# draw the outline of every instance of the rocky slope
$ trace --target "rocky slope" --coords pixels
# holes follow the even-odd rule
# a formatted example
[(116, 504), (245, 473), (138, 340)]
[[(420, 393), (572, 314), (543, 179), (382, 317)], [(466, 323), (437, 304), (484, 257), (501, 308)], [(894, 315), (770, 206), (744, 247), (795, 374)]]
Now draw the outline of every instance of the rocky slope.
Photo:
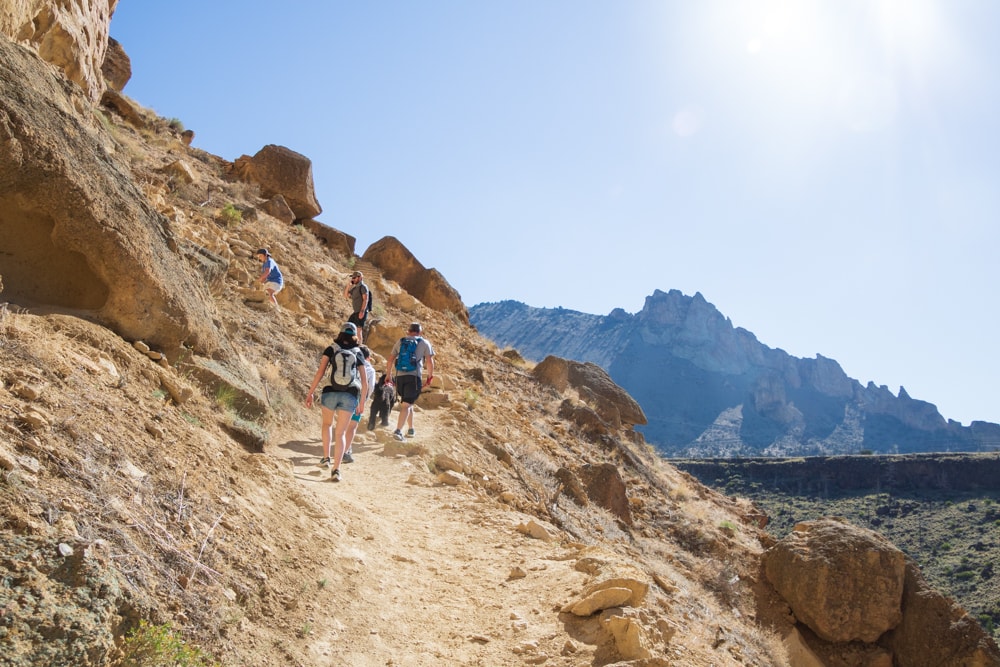
[[(104, 94), (102, 107), (31, 50), (0, 35), (0, 282), (0, 469), (0, 665), (430, 665), (449, 664), (645, 665), (1000, 665), (1000, 650), (957, 604), (927, 588), (914, 565), (875, 534), (835, 522), (817, 522), (775, 544), (754, 505), (713, 492), (659, 458), (633, 429), (643, 411), (596, 366), (555, 360), (535, 367), (487, 342), (463, 320), (454, 292), (416, 261), (404, 267), (379, 265), (409, 258), (389, 241), (358, 259), (350, 236), (312, 219), (321, 206), (298, 207), (312, 189), (307, 157), (279, 150), (283, 165), (253, 168), (255, 156), (228, 160), (191, 148), (191, 135), (120, 94)], [(340, 485), (319, 467), (318, 412), (302, 405), (320, 354), (349, 312), (341, 287), (354, 269), (362, 268), (376, 295), (376, 322), (366, 336), (379, 368), (408, 322), (421, 320), (438, 353), (434, 384), (420, 400), (416, 438), (401, 445), (381, 431), (361, 433)], [(257, 247), (269, 247), (289, 281), (274, 310), (252, 285)], [(842, 617), (862, 585), (882, 586), (888, 594), (864, 603), (866, 616)], [(806, 601), (786, 591), (816, 581), (832, 584)], [(47, 12), (94, 8), (81, 0), (44, 6)], [(801, 543), (836, 559), (797, 559)], [(0, 1), (5, 18), (35, 4)], [(107, 31), (103, 13), (97, 11), (89, 32)], [(76, 56), (92, 58), (87, 41)]]
[(618, 309), (604, 317), (561, 309), (534, 308), (515, 301), (479, 304), (470, 309), (471, 323), (498, 345), (515, 347), (526, 359), (538, 361), (550, 354), (600, 365), (641, 404), (650, 423), (639, 430), (665, 455), (686, 457), (823, 455), (856, 453), (865, 450), (881, 453), (905, 453), (938, 451), (991, 451), (1000, 445), (1000, 425), (975, 421), (968, 427), (944, 419), (933, 404), (910, 397), (902, 387), (896, 396), (885, 386), (863, 385), (846, 375), (836, 361), (817, 355), (816, 359), (800, 359), (761, 344), (752, 333), (735, 326), (699, 293), (690, 298), (675, 290), (665, 293), (657, 290), (634, 316)]

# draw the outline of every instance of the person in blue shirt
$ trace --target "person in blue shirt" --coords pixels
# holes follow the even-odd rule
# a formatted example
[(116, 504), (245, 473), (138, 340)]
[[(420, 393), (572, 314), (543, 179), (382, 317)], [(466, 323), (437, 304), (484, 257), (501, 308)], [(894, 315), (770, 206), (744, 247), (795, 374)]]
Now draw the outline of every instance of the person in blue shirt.
[(268, 249), (262, 248), (255, 253), (257, 258), (262, 264), (261, 270), (258, 281), (266, 292), (270, 300), (275, 308), (279, 308), (276, 295), (283, 287), (283, 276), (278, 266), (269, 253)]

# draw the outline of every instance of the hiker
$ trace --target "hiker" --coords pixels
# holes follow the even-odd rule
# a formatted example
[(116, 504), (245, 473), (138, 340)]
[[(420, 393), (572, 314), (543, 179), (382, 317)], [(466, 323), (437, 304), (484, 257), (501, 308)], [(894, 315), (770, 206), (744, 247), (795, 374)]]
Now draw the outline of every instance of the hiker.
[(364, 370), (367, 380), (367, 393), (361, 403), (361, 410), (354, 413), (351, 418), (346, 437), (346, 448), (343, 458), (343, 463), (353, 463), (353, 458), (352, 443), (355, 436), (364, 412), (364, 407), (367, 401), (373, 395), (375, 384), (375, 370), (370, 360), (371, 352), (367, 346), (361, 345), (360, 348), (364, 358)]
[(283, 289), (283, 277), (280, 270), (266, 248), (261, 248), (256, 253), (256, 257), (262, 264), (261, 270), (258, 281), (266, 292), (275, 309), (279, 308), (275, 295)]
[[(414, 322), (409, 325), (406, 336), (397, 341), (389, 358), (387, 374), (395, 373), (395, 385), (400, 404), (399, 416), (397, 422), (397, 427), (393, 434), (395, 440), (404, 441), (402, 429), (405, 422), (408, 426), (407, 437), (413, 437), (415, 433), (413, 426), (413, 406), (420, 394), (423, 387), (429, 386), (433, 378), (434, 364), (433, 360), (434, 352), (430, 343), (420, 335), (422, 330), (420, 323)], [(422, 372), (424, 363), (426, 361), (428, 374), (426, 382), (421, 383)]]
[(375, 385), (372, 400), (368, 425), (368, 431), (375, 431), (377, 419), (382, 427), (389, 425), (389, 414), (397, 400), (395, 388), (391, 381), (386, 374), (382, 374)]
[(363, 329), (370, 311), (371, 299), (370, 289), (363, 281), (363, 275), (361, 271), (354, 271), (350, 277), (349, 283), (344, 290), (344, 298), (351, 298), (353, 311), (347, 320), (357, 326), (359, 333), (359, 343), (363, 343)]
[[(323, 457), (320, 461), (319, 466), (332, 467), (331, 479), (335, 482), (341, 481), (340, 465), (346, 448), (346, 437), (352, 414), (363, 412), (364, 406), (360, 399), (368, 395), (368, 384), (367, 373), (363, 370), (364, 356), (359, 347), (356, 324), (348, 322), (344, 326), (332, 345), (323, 350), (319, 366), (311, 384), (305, 400), (306, 407), (311, 409), (314, 399), (314, 393), (328, 366), (331, 366), (330, 384), (323, 387), (320, 400), (322, 412), (321, 433), (323, 448)], [(333, 460), (330, 457), (331, 438), (335, 439)]]

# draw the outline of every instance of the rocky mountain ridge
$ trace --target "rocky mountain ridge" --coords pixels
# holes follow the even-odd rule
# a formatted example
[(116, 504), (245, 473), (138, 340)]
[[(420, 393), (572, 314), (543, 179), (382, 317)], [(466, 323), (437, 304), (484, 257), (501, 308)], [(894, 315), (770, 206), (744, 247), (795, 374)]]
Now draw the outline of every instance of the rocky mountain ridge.
[[(230, 161), (192, 147), (193, 134), (143, 108), (119, 91), (94, 98), (19, 35), (0, 36), (0, 265), (0, 462), (0, 664), (5, 666), (170, 664), (279, 665), (420, 665), (459, 664), (636, 665), (1000, 665), (1000, 649), (958, 604), (928, 588), (915, 564), (874, 533), (834, 521), (815, 521), (779, 541), (760, 530), (765, 518), (752, 504), (715, 493), (657, 457), (632, 427), (646, 419), (638, 405), (596, 365), (556, 359), (534, 366), (486, 341), (464, 321), (456, 292), (391, 238), (357, 257), (350, 235), (314, 220), (308, 158), (291, 150), (265, 150)], [(376, 294), (376, 320), (365, 339), (380, 370), (409, 321), (421, 320), (438, 353), (434, 381), (419, 401), (418, 435), (401, 444), (381, 430), (361, 432), (355, 444), (358, 458), (338, 485), (319, 466), (318, 412), (303, 405), (319, 353), (338, 332), (351, 307), (339, 292), (359, 265)], [(50, 25), (31, 16), (92, 16), (83, 34), (104, 34), (115, 2), (0, 2), (0, 16), (21, 18), (5, 25)], [(256, 248), (269, 247), (288, 280), (274, 309), (254, 285)], [(69, 59), (100, 60), (102, 40), (66, 41)], [(792, 593), (807, 582), (827, 585), (826, 594), (803, 598)], [(825, 558), (796, 558), (803, 544)], [(887, 594), (861, 600), (872, 585)]]
[(825, 455), (857, 453), (866, 450), (879, 453), (907, 453), (937, 451), (991, 451), (1000, 446), (1000, 425), (978, 421), (968, 426), (943, 418), (933, 404), (910, 397), (902, 386), (896, 396), (885, 386), (865, 385), (847, 376), (836, 361), (819, 355), (814, 359), (800, 359), (760, 343), (751, 332), (735, 326), (698, 292), (693, 296), (656, 290), (645, 302), (643, 309), (634, 315), (617, 308), (605, 317), (561, 309), (534, 308), (516, 301), (479, 304), (470, 308), (471, 323), (499, 345), (514, 347), (529, 360), (540, 360), (549, 354), (599, 364), (641, 404), (650, 423), (639, 430), (665, 455), (680, 457), (727, 457)]

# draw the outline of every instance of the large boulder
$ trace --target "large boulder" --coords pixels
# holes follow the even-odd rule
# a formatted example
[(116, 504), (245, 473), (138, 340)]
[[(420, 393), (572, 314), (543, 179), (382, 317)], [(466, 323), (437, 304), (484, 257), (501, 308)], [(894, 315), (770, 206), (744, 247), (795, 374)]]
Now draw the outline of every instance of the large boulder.
[(647, 420), (641, 407), (626, 391), (616, 384), (602, 368), (590, 362), (582, 363), (549, 355), (533, 369), (533, 374), (537, 380), (562, 392), (569, 388), (575, 389), (582, 399), (589, 404), (604, 421), (614, 428), (624, 425), (630, 426), (646, 424)]
[(260, 185), (262, 197), (270, 198), (281, 194), (297, 219), (315, 218), (322, 210), (315, 196), (311, 161), (305, 156), (285, 147), (271, 144), (265, 146), (253, 156), (242, 156), (234, 162), (234, 171), (240, 179)]
[(109, 38), (107, 49), (101, 70), (108, 89), (121, 92), (131, 78), (132, 72), (130, 59), (121, 44), (113, 38)]
[(169, 222), (153, 208), (132, 179), (128, 168), (105, 150), (100, 127), (83, 123), (92, 116), (76, 116), (72, 91), (36, 56), (0, 35), (0, 248), (0, 273), (4, 275), (5, 299), (24, 306), (51, 306), (72, 310), (106, 324), (128, 340), (143, 340), (174, 357), (184, 347), (209, 356), (227, 356), (224, 341), (218, 336), (205, 286), (199, 282), (179, 254), (179, 243), (169, 230)]
[(362, 259), (376, 266), (385, 278), (393, 280), (414, 297), (430, 308), (442, 312), (451, 312), (465, 324), (469, 323), (468, 311), (457, 292), (436, 269), (426, 269), (405, 246), (394, 237), (388, 236), (371, 245), (365, 252)]
[(0, 5), (0, 32), (15, 41), (35, 49), (40, 56), (60, 69), (69, 80), (77, 84), (92, 103), (99, 100), (105, 88), (105, 81), (102, 71), (108, 45), (108, 28), (118, 0), (4, 0)]
[(791, 533), (766, 552), (763, 557), (767, 579), (790, 606), (795, 618), (828, 642), (875, 641), (899, 624), (902, 618), (902, 604), (905, 573), (905, 555), (877, 533), (834, 519), (821, 519), (798, 524)]

